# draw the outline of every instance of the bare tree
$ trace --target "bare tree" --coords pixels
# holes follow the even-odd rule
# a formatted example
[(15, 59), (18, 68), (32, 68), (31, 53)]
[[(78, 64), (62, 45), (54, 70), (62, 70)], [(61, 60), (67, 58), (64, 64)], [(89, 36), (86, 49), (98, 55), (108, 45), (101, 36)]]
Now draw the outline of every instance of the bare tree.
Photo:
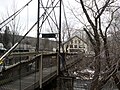
[[(19, 39), (18, 35), (20, 34), (20, 29), (21, 31), (22, 27), (20, 24), (20, 16), (16, 17), (14, 17), (14, 18), (11, 22), (10, 24), (9, 22), (10, 32), (11, 30), (11, 35), (12, 45), (14, 45)], [(13, 5), (12, 9), (13, 7), (12, 11), (14, 14), (17, 10), (16, 11), (17, 6), (15, 1), (14, 0)], [(7, 12), (7, 13), (9, 17), (9, 12)]]
[[(112, 23), (115, 18), (114, 19), (115, 12), (119, 10), (120, 7), (116, 6), (116, 1), (112, 0), (103, 0), (105, 1), (99, 0), (88, 0), (90, 1), (84, 0), (76, 0), (76, 2), (78, 2), (80, 4), (84, 14), (88, 22), (87, 24), (83, 22), (76, 16), (74, 12), (73, 13), (75, 16), (84, 26), (85, 27), (84, 30), (88, 36), (91, 43), (93, 47), (95, 55), (94, 65), (95, 71), (93, 79), (90, 90), (100, 90), (112, 76), (113, 78), (115, 83), (118, 89), (120, 90), (120, 81), (116, 74), (117, 70), (116, 71), (118, 63), (119, 65), (119, 60), (116, 61), (118, 62), (114, 64), (110, 63), (111, 61), (109, 49), (108, 40), (108, 30), (109, 30)], [(107, 70), (105, 74), (101, 79), (99, 78), (101, 74), (101, 46), (103, 46), (103, 49), (105, 58), (105, 62), (107, 67), (103, 67), (107, 69)], [(88, 25), (91, 28), (90, 30), (88, 27)]]
[(10, 34), (9, 27), (6, 26), (5, 30), (4, 31), (3, 37), (3, 41), (2, 41), (4, 45), (5, 48), (8, 49), (10, 48)]
[(74, 28), (74, 24), (70, 23), (67, 23), (63, 22), (62, 25), (62, 35), (61, 33), (62, 37), (62, 40), (64, 43), (65, 39), (69, 39), (74, 35), (75, 35), (76, 30)]
[[(20, 39), (18, 35), (20, 35), (20, 33), (22, 29), (22, 27), (20, 23), (20, 18), (19, 14), (16, 18), (16, 14), (14, 17), (13, 15), (11, 22), (10, 22), (6, 24), (9, 28), (10, 34), (9, 33), (10, 37), (9, 35), (11, 42), (12, 46)], [(15, 1), (14, 1), (12, 6), (11, 9), (13, 11), (10, 11), (10, 9), (5, 11), (8, 12), (6, 14), (7, 16), (2, 18), (4, 22), (4, 18), (11, 16), (10, 15), (10, 13), (14, 13), (18, 10), (16, 10), (17, 6)]]

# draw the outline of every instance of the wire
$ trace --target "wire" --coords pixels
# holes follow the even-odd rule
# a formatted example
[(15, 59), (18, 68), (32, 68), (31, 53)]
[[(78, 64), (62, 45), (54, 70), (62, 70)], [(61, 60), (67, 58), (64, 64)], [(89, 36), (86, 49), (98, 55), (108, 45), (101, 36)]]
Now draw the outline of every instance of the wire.
[(49, 19), (47, 19), (49, 25), (52, 32), (53, 32), (52, 26), (51, 25)]
[[(32, 26), (22, 38), (16, 43), (4, 54), (2, 54), (4, 55), (0, 57), (0, 62), (3, 62), (5, 57), (9, 55), (21, 42), (27, 35), (30, 31), (34, 28), (38, 21), (36, 22), (32, 25)], [(45, 21), (48, 17), (51, 13), (58, 3), (60, 1), (58, 1), (51, 11), (47, 14), (49, 15), (47, 16), (46, 17), (43, 21), (42, 23), (46, 22)], [(45, 12), (44, 12), (39, 19), (39, 20), (44, 16)], [(43, 24), (40, 24), (42, 25), (38, 28), (41, 28)]]
[[(47, 9), (49, 8), (45, 8), (42, 2), (41, 5), (46, 13), (48, 14)], [(56, 22), (54, 22), (53, 18), (49, 15), (48, 15), (56, 26), (58, 30), (58, 26)], [(54, 8), (58, 6), (56, 5), (52, 7), (53, 12), (54, 10)], [(52, 4), (56, 1), (55, 0), (53, 1), (52, 2), (50, 5), (51, 6), (51, 4)], [(57, 4), (59, 2), (58, 0)]]
[[(53, 32), (52, 27), (48, 18), (47, 19), (48, 23), (52, 32)], [(45, 8), (42, 1), (41, 0), (41, 4), (44, 9), (44, 11), (47, 12), (47, 8), (45, 10)], [(48, 1), (46, 5), (46, 8), (48, 5), (49, 0)], [(52, 3), (53, 3), (53, 2), (52, 1)], [(46, 14), (47, 13), (45, 13), (45, 14)]]
[[(48, 18), (47, 19), (48, 23), (52, 32), (53, 32), (52, 27)], [(49, 0), (48, 1), (46, 5), (47, 8), (49, 1)], [(52, 1), (52, 3), (53, 3), (53, 2)], [(42, 2), (42, 4), (43, 4), (43, 3)]]
[[(45, 18), (42, 22), (42, 23), (39, 28), (41, 28), (46, 19), (47, 19), (56, 6), (58, 5), (59, 1), (58, 1), (52, 9)], [(44, 18), (44, 14), (45, 16), (46, 12), (44, 12), (39, 19), (40, 20), (43, 16)], [(36, 23), (37, 23), (37, 22), (36, 21)]]
[(68, 31), (69, 39), (70, 37), (69, 28), (66, 15), (65, 9), (63, 1), (62, 0), (63, 9), (65, 20), (65, 21)]
[(27, 30), (28, 30), (29, 18), (29, 7), (27, 7), (27, 24), (26, 22), (27, 26)]
[[(3, 22), (0, 23), (0, 25), (4, 24), (5, 22), (8, 21), (9, 19), (16, 15), (17, 16), (18, 14), (17, 13), (20, 13), (27, 6), (33, 1), (31, 0), (21, 8), (19, 10), (12, 14), (11, 16), (6, 19)], [(16, 14), (17, 14), (17, 15)]]
[(13, 17), (12, 18), (11, 20), (10, 20), (1, 27), (1, 29), (13, 20), (15, 19), (15, 18), (21, 11), (18, 13)]
[[(57, 22), (55, 11), (53, 11), (55, 18), (56, 24)], [(52, 3), (52, 7), (53, 7), (53, 3)], [(51, 2), (53, 1), (51, 0)]]

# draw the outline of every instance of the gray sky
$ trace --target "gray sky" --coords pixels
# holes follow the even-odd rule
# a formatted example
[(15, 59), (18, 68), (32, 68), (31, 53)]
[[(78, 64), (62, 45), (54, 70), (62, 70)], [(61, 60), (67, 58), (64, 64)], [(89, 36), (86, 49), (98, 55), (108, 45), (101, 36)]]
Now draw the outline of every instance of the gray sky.
[[(17, 18), (20, 17), (20, 25), (22, 25), (22, 26), (25, 30), (23, 33), (23, 31), (19, 34), (24, 35), (27, 30), (25, 29), (30, 28), (36, 21), (37, 19), (36, 15), (37, 17), (37, 2), (36, 1), (38, 0), (33, 0), (29, 5), (28, 7), (23, 10)], [(31, 1), (29, 0), (0, 0), (0, 18), (1, 16), (0, 20), (2, 21), (1, 17), (2, 18), (7, 18), (8, 17), (7, 12), (7, 10), (10, 15), (14, 13), (14, 6), (16, 8), (15, 11), (19, 9), (25, 5), (28, 1)], [(36, 32), (37, 31), (33, 31), (28, 35), (31, 36), (35, 36)]]
[[(33, 0), (29, 5), (28, 7), (23, 10), (19, 17), (20, 17), (20, 22), (23, 27), (24, 28), (26, 29), (19, 34), (24, 35), (27, 30), (28, 29), (36, 22), (37, 18), (37, 0)], [(2, 20), (1, 18), (6, 18), (7, 16), (7, 10), (11, 16), (12, 13), (13, 15), (14, 9), (15, 6), (17, 11), (19, 9), (22, 7), (29, 1), (31, 0), (0, 0), (0, 15), (1, 19), (0, 17), (0, 23)], [(72, 6), (73, 8), (75, 5), (75, 4), (74, 0), (64, 0), (65, 4), (64, 3), (65, 7), (69, 6), (69, 2)], [(67, 9), (69, 8), (66, 8), (67, 18), (69, 17), (69, 19), (68, 24), (69, 22), (73, 23), (72, 19), (73, 21), (73, 19), (72, 15), (71, 15), (69, 10)], [(29, 36), (31, 36), (35, 37), (36, 35), (36, 27), (33, 31), (32, 29), (32, 32), (30, 32)], [(47, 29), (46, 27), (48, 26), (46, 25), (43, 27), (43, 30), (45, 26), (45, 29)], [(78, 25), (77, 22), (76, 24), (74, 19), (74, 24)], [(47, 0), (41, 0), (45, 2)], [(59, 9), (55, 10), (58, 12)], [(58, 13), (57, 17), (57, 19), (59, 15)]]
[[(70, 23), (71, 26), (73, 26), (73, 28), (77, 28), (78, 29), (82, 28), (82, 24), (76, 19), (68, 8), (70, 8), (71, 7), (82, 22), (87, 23), (87, 21), (82, 12), (82, 8), (80, 11), (80, 7), (81, 5), (77, 3), (75, 3), (75, 0), (63, 0), (65, 6), (68, 23)], [(20, 22), (23, 27), (26, 27), (24, 28), (25, 30), (20, 33), (23, 35), (24, 35), (27, 30), (27, 28), (29, 29), (37, 20), (37, 1), (39, 0), (33, 0), (28, 7), (23, 10), (19, 17), (20, 17)], [(2, 18), (7, 18), (7, 10), (11, 16), (11, 13), (12, 15), (14, 10), (13, 8), (15, 4), (16, 6), (16, 10), (20, 9), (22, 7), (29, 1), (31, 0), (0, 0), (0, 23), (2, 20)], [(31, 31), (33, 32), (30, 32), (29, 36), (31, 36), (35, 37), (36, 35), (36, 28), (33, 28), (35, 29)], [(47, 30), (48, 28), (48, 24), (47, 26), (46, 22), (43, 28), (44, 31), (43, 32)], [(56, 13), (58, 20), (59, 18), (59, 9), (56, 9), (57, 15)], [(41, 0), (44, 2), (49, 1), (47, 0)], [(64, 18), (62, 15), (62, 19), (64, 20)], [(62, 14), (63, 16), (63, 12), (62, 10)], [(99, 0), (102, 1), (103, 3), (103, 0)], [(52, 0), (48, 0), (50, 1)], [(55, 0), (57, 1), (59, 0)], [(99, 5), (101, 5), (100, 3)], [(41, 11), (40, 13), (42, 13)]]

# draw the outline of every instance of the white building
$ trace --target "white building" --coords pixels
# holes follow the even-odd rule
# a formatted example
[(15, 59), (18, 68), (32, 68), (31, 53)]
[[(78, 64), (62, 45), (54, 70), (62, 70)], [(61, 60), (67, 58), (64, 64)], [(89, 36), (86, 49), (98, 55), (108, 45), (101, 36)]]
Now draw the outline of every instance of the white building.
[(64, 51), (67, 52), (82, 52), (86, 53), (88, 50), (88, 46), (86, 42), (77, 36), (75, 36), (71, 38), (67, 41), (63, 43)]

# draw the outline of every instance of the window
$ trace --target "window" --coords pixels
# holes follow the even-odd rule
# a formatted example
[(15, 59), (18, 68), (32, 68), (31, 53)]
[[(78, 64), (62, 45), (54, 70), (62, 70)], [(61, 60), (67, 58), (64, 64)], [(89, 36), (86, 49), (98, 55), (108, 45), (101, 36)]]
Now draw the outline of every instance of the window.
[(71, 40), (71, 44), (73, 44), (73, 40)]
[(73, 48), (73, 45), (70, 45), (70, 48)]
[(80, 44), (79, 47), (80, 48), (81, 48)]
[(75, 45), (77, 42), (77, 40), (75, 40)]
[(77, 45), (74, 45), (74, 48), (77, 48)]

